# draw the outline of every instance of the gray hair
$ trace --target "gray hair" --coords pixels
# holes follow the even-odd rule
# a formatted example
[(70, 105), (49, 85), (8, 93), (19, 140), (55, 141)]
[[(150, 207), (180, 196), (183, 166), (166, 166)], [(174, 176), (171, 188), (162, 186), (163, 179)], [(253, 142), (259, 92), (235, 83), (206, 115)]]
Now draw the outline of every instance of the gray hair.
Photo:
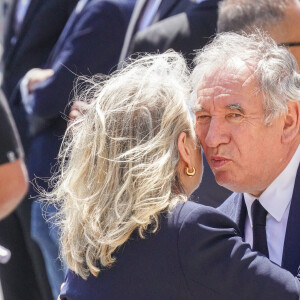
[(126, 67), (105, 80), (97, 83), (90, 79), (91, 87), (79, 98), (90, 103), (87, 112), (71, 126), (65, 136), (63, 147), (59, 155), (61, 163), (59, 176), (53, 178), (54, 190), (46, 195), (50, 202), (59, 207), (58, 224), (61, 230), (62, 254), (70, 269), (84, 278), (91, 273), (96, 276), (100, 272), (102, 267), (110, 267), (115, 260), (113, 255), (116, 249), (126, 242), (134, 231), (143, 238), (145, 231), (155, 232), (158, 228), (158, 216), (163, 211), (167, 211), (181, 201), (186, 201), (187, 197), (178, 181), (176, 167), (179, 160), (177, 140), (180, 133), (185, 132), (196, 141), (192, 118), (187, 103), (190, 91), (189, 74), (183, 57), (174, 51), (159, 55), (149, 55), (133, 62)]
[(242, 35), (235, 33), (221, 33), (208, 45), (199, 51), (195, 59), (195, 68), (191, 76), (194, 93), (196, 92), (203, 79), (217, 70), (232, 69), (238, 68), (237, 64), (240, 60), (245, 63), (251, 68), (258, 83), (258, 90), (254, 91), (263, 93), (263, 101), (266, 123), (271, 119), (286, 111), (288, 101), (296, 101), (300, 102), (300, 76), (298, 73), (298, 65), (293, 55), (286, 49), (277, 45), (269, 36), (258, 31), (254, 34)]
[(293, 3), (299, 0), (224, 0), (219, 3), (219, 8), (217, 28), (217, 32), (227, 32), (229, 31), (238, 32), (242, 31), (251, 32), (255, 26), (256, 27), (261, 29), (265, 29), (273, 25), (283, 19), (286, 8), (290, 3)]

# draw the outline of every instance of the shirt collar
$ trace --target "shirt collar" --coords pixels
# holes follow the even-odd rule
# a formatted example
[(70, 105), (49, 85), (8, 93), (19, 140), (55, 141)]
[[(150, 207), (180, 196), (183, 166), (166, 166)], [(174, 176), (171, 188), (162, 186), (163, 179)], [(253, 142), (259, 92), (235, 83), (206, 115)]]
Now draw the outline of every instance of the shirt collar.
[(259, 198), (253, 196), (247, 193), (244, 193), (244, 197), (251, 226), (252, 226), (251, 206), (255, 199), (259, 200), (261, 204), (267, 211), (277, 222), (281, 222), (281, 220), (292, 198), (293, 190), (296, 176), (300, 160), (300, 147), (299, 145), (292, 158), (289, 163), (286, 167), (279, 175), (267, 188), (261, 195)]

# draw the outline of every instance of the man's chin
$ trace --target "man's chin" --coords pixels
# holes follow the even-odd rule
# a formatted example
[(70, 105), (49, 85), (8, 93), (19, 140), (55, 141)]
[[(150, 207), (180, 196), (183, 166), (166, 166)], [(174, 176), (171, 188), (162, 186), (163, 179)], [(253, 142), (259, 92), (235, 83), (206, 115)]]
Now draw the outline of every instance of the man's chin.
[(221, 186), (233, 192), (240, 193), (244, 191), (237, 181), (232, 178), (226, 174), (223, 174), (226, 172), (216, 172), (215, 177), (217, 183)]

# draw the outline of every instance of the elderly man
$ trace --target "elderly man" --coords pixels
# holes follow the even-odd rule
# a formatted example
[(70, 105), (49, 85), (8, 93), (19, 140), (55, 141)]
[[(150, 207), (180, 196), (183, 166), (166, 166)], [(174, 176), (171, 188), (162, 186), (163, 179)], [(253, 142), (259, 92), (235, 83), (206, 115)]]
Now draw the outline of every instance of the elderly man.
[[(275, 41), (278, 45), (282, 45), (288, 48), (295, 57), (299, 66), (300, 62), (300, 2), (297, 0), (259, 0), (255, 1), (249, 0), (224, 0), (219, 4), (218, 23), (218, 32), (232, 31), (236, 32), (243, 31), (250, 33), (259, 28), (268, 33)], [(300, 256), (298, 253), (300, 248), (296, 237), (300, 232), (300, 222), (296, 219), (300, 211), (300, 207), (296, 207), (296, 198), (297, 193), (296, 189), (298, 180), (295, 184), (294, 196), (290, 212), (286, 211), (285, 215), (282, 215), (284, 207), (281, 208), (281, 214), (276, 206), (267, 211), (276, 219), (267, 223), (268, 246), (270, 253), (270, 259), (295, 273), (300, 261)], [(293, 183), (289, 190), (289, 194), (285, 194), (284, 183), (281, 178), (276, 180), (283, 182), (280, 186), (279, 196), (287, 200), (280, 200), (282, 202), (291, 200), (293, 188)], [(242, 228), (246, 230), (245, 234), (246, 240), (252, 243), (252, 236), (248, 220), (245, 228), (242, 224)], [(240, 208), (236, 211), (241, 223), (245, 223), (243, 219), (245, 210)], [(269, 242), (274, 231), (275, 236), (280, 236), (281, 242)], [(231, 204), (229, 200), (222, 208), (227, 212)], [(296, 169), (299, 163), (299, 159), (294, 164)], [(286, 225), (276, 225), (277, 223)]]
[(272, 261), (296, 274), (300, 263), (300, 224), (298, 220), (300, 212), (300, 173), (298, 169), (300, 158), (300, 135), (299, 131), (300, 115), (300, 76), (295, 58), (283, 47), (279, 47), (270, 39), (260, 34), (244, 36), (233, 33), (220, 34), (204, 51), (199, 53), (196, 59), (197, 65), (192, 74), (192, 80), (197, 99), (194, 108), (196, 116), (196, 131), (202, 143), (206, 157), (218, 183), (236, 193), (226, 200), (220, 209), (233, 219), (238, 224), (245, 239), (252, 247), (269, 257)]

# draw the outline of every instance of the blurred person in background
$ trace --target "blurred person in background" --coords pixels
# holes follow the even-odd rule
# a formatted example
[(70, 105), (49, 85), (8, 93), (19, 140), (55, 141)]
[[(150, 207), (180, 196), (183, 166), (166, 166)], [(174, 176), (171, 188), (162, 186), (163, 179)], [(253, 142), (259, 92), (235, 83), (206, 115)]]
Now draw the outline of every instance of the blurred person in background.
[(122, 48), (121, 54), (119, 60), (119, 67), (121, 67), (125, 59), (130, 56), (133, 52), (133, 41), (135, 36), (137, 32), (142, 31), (154, 24), (162, 20), (180, 13), (186, 10), (191, 4), (191, 0), (137, 0), (127, 29), (124, 42)]
[[(3, 75), (2, 88), (7, 98), (18, 127), (26, 154), (29, 145), (26, 119), (26, 115), (20, 104), (18, 96), (18, 82), (25, 74), (30, 69), (43, 66), (47, 59), (57, 40), (65, 25), (67, 20), (76, 4), (78, 0), (12, 0), (10, 5), (7, 10), (5, 18), (6, 20), (4, 28), (4, 50), (2, 59), (3, 69)], [(48, 20), (55, 20), (52, 25)]]
[(278, 45), (282, 45), (288, 48), (290, 52), (294, 55), (299, 65), (300, 62), (300, 4), (299, 0), (279, 0), (275, 1), (269, 0), (259, 0), (255, 1), (245, 0), (225, 0), (220, 3), (218, 18), (218, 32), (226, 32), (230, 31), (237, 32), (243, 31), (249, 33), (258, 28), (266, 32), (275, 40)]
[[(69, 109), (68, 105), (71, 98), (74, 85), (78, 75), (86, 76), (98, 73), (107, 74), (113, 71), (117, 65), (126, 30), (134, 4), (132, 0), (117, 1), (109, 0), (80, 0), (77, 5), (43, 68), (35, 68), (29, 71), (23, 79), (21, 84), (22, 98), (29, 122), (29, 127), (32, 139), (28, 155), (27, 163), (30, 180), (34, 180), (42, 187), (47, 188), (47, 183), (40, 179), (50, 177), (52, 169), (56, 163), (56, 159), (61, 143), (61, 139), (67, 127), (65, 115)], [(32, 207), (32, 236), (41, 248), (46, 264), (47, 271), (53, 294), (55, 299), (59, 293), (60, 286), (64, 279), (64, 268), (59, 259), (59, 250), (57, 228), (50, 223), (46, 223), (44, 215), (50, 216), (56, 212), (55, 208), (50, 206), (44, 211), (39, 202), (35, 201)], [(37, 196), (36, 190), (32, 186), (29, 192), (30, 196)]]
[(216, 32), (217, 25), (218, 7), (219, 0), (203, 0), (199, 1), (191, 1), (189, 6), (182, 12), (170, 17), (164, 19), (151, 25), (147, 28), (136, 33), (132, 42), (132, 53), (141, 52), (146, 52), (151, 53), (158, 52), (162, 53), (169, 49), (172, 49), (183, 54), (186, 59), (188, 64), (192, 67), (192, 61), (195, 56), (195, 50), (200, 49), (208, 43), (212, 39)]
[[(26, 157), (31, 143), (31, 138), (28, 129), (28, 124), (25, 111), (20, 101), (18, 82), (29, 69), (36, 67), (41, 67), (45, 62), (57, 40), (68, 18), (78, 0), (13, 0), (8, 2), (5, 19), (4, 34), (4, 51), (2, 59), (3, 75), (2, 87), (6, 97), (21, 138)], [(42, 255), (40, 250), (36, 243), (32, 240), (30, 230), (32, 201), (27, 195), (20, 206), (8, 217), (0, 223), (0, 243), (11, 249), (13, 255), (9, 263), (0, 267), (0, 276), (2, 280), (5, 300), (26, 300), (38, 299), (48, 300), (52, 299), (51, 292)], [(19, 284), (16, 289), (16, 280)]]

